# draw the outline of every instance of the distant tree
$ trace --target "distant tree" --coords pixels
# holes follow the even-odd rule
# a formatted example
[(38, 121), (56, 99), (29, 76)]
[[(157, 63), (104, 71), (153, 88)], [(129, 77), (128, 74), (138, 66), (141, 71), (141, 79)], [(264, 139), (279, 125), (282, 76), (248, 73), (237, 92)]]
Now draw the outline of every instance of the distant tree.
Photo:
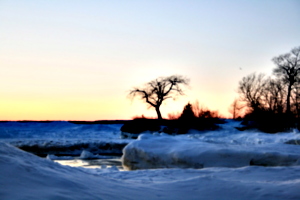
[(229, 109), (229, 112), (232, 114), (232, 118), (235, 119), (239, 117), (241, 117), (241, 111), (243, 108), (243, 107), (240, 103), (238, 99), (234, 99), (234, 100)]
[(162, 116), (160, 111), (160, 107), (165, 100), (175, 97), (172, 95), (184, 95), (183, 91), (181, 87), (184, 85), (188, 85), (189, 83), (189, 79), (176, 75), (172, 75), (174, 76), (165, 77), (161, 77), (149, 82), (144, 85), (144, 87), (136, 87), (131, 90), (130, 89), (129, 95), (133, 98), (137, 96), (141, 97), (141, 99), (145, 101), (149, 106), (154, 108), (157, 114), (158, 119), (162, 119)]
[(300, 82), (297, 82), (293, 87), (291, 94), (291, 108), (294, 113), (295, 113), (297, 118), (300, 118)]
[(275, 79), (267, 78), (265, 88), (262, 93), (264, 99), (265, 109), (274, 113), (283, 113), (285, 106), (286, 91), (284, 87), (284, 85), (280, 79)]
[(265, 77), (261, 74), (257, 75), (254, 73), (243, 78), (239, 83), (238, 91), (240, 94), (241, 98), (246, 104), (249, 109), (244, 118), (248, 121), (254, 121), (255, 127), (266, 132), (276, 132), (288, 130), (297, 126), (300, 127), (300, 47), (293, 48), (289, 53), (277, 56), (272, 59), (276, 66), (273, 71), (274, 77)]
[(178, 118), (181, 120), (191, 121), (192, 120), (196, 118), (195, 113), (194, 113), (192, 104), (189, 103), (186, 105), (185, 106), (180, 117)]
[(290, 53), (287, 53), (279, 56), (272, 59), (276, 66), (274, 70), (274, 74), (281, 78), (287, 86), (286, 107), (286, 112), (290, 114), (291, 112), (291, 94), (293, 87), (295, 83), (299, 82), (300, 68), (300, 47), (296, 47), (292, 49)]
[(209, 109), (200, 104), (198, 100), (197, 100), (192, 104), (192, 108), (194, 115), (198, 118), (199, 118), (203, 116), (205, 112), (209, 111)]
[(263, 106), (263, 91), (265, 90), (266, 82), (264, 78), (264, 74), (261, 74), (257, 75), (254, 73), (247, 76), (242, 78), (242, 79), (239, 83), (238, 91), (241, 95), (241, 99), (247, 103), (247, 106), (253, 110), (261, 109)]

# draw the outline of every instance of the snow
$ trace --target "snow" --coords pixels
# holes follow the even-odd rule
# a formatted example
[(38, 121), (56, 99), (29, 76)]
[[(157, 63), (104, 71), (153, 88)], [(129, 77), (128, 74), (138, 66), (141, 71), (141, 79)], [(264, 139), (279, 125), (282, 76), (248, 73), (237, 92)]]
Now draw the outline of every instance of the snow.
[[(239, 126), (238, 122), (229, 121), (223, 125), (223, 129), (218, 131), (198, 132), (192, 129), (188, 135), (171, 136), (159, 133), (153, 135), (145, 134), (139, 136), (138, 140), (125, 140), (128, 144), (124, 150), (123, 160), (128, 159), (132, 165), (127, 166), (136, 166), (142, 170), (126, 171), (119, 171), (118, 167), (86, 168), (65, 166), (52, 161), (60, 156), (49, 154), (47, 160), (16, 148), (15, 144), (22, 145), (27, 143), (42, 145), (41, 141), (47, 142), (51, 140), (59, 141), (63, 140), (68, 145), (75, 141), (88, 142), (103, 141), (115, 143), (120, 140), (119, 125), (102, 126), (70, 124), (66, 122), (52, 127), (47, 124), (19, 124), (18, 122), (0, 123), (0, 199), (153, 199), (253, 199), (257, 200), (268, 199), (300, 199), (300, 145), (284, 144), (291, 140), (299, 140), (300, 134), (296, 131), (272, 135), (253, 131), (240, 132), (232, 127)], [(86, 159), (97, 155), (88, 148), (80, 152), (78, 156), (83, 153), (82, 158)], [(80, 130), (86, 134), (86, 139), (81, 135)], [(6, 126), (7, 132), (3, 135)], [(53, 147), (58, 143), (53, 143)], [(72, 134), (67, 137), (68, 133)], [(41, 137), (37, 137), (40, 133)]]

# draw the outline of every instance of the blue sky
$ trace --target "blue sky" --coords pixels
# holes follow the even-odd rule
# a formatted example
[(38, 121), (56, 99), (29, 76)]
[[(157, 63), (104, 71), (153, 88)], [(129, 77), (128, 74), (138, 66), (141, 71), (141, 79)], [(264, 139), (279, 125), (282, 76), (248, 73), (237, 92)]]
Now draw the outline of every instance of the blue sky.
[(198, 100), (200, 104), (214, 110), (219, 110), (221, 114), (228, 115), (228, 108), (237, 95), (236, 91), (239, 79), (253, 72), (271, 73), (274, 67), (271, 58), (287, 52), (300, 44), (300, 0), (285, 0), (245, 1), (241, 0), (215, 1), (74, 1), (68, 0), (46, 1), (28, 0), (30, 1), (2, 0), (0, 4), (0, 68), (2, 72), (0, 76), (0, 119), (46, 119), (67, 120), (128, 119), (137, 115), (155, 116), (155, 111), (148, 109), (139, 99), (132, 102), (126, 97), (128, 90), (158, 77), (179, 74), (191, 79), (190, 87), (186, 89), (186, 95), (162, 105), (162, 113), (166, 118), (168, 113), (180, 112), (186, 103)]

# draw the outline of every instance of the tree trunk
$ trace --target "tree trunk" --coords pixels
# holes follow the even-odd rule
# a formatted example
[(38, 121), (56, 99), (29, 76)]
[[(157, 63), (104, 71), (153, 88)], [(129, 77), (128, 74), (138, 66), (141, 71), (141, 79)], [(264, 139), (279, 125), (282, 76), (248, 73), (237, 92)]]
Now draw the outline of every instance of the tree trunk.
[(291, 110), (290, 100), (291, 96), (292, 84), (289, 84), (287, 94), (287, 103), (286, 118), (286, 125), (287, 127), (285, 128), (291, 128), (295, 126), (294, 117)]
[(289, 114), (291, 113), (290, 99), (291, 93), (292, 84), (289, 84), (287, 94), (287, 105), (286, 110), (287, 108), (286, 113)]
[(162, 120), (162, 117), (159, 107), (155, 107), (156, 113), (157, 111), (158, 120)]

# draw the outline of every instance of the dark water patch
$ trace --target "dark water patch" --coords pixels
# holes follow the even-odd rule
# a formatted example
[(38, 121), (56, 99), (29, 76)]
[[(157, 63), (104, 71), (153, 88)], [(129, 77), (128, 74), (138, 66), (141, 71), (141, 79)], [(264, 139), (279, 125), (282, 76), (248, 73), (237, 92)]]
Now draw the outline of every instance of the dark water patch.
[(122, 152), (123, 148), (129, 143), (111, 143), (102, 142), (98, 143), (81, 143), (65, 145), (60, 145), (58, 144), (45, 146), (37, 144), (31, 145), (24, 145), (16, 146), (19, 148), (25, 151), (44, 157), (48, 155), (67, 156), (79, 156), (84, 150), (87, 151), (91, 152), (92, 154), (111, 155), (118, 155), (118, 156), (122, 155)]
[(100, 159), (81, 159), (77, 157), (73, 157), (73, 159), (60, 159), (58, 156), (57, 159), (53, 159), (53, 161), (63, 165), (65, 165), (73, 167), (95, 168), (107, 169), (108, 168), (116, 168), (119, 170), (123, 170), (122, 162), (121, 161), (121, 157), (102, 158)]

